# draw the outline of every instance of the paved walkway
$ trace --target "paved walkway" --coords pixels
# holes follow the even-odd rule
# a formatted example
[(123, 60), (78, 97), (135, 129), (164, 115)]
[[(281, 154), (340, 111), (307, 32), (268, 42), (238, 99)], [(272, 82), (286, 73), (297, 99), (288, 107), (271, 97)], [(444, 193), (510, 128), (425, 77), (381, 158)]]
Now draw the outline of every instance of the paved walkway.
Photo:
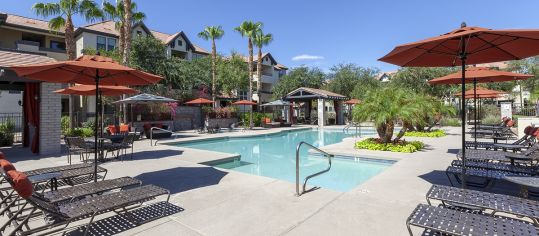
[[(170, 189), (172, 193), (171, 202), (175, 206), (168, 216), (137, 227), (130, 226), (118, 227), (118, 222), (113, 214), (98, 218), (98, 234), (105, 235), (115, 234), (128, 235), (324, 235), (407, 235), (405, 220), (416, 205), (425, 202), (425, 194), (432, 184), (448, 184), (444, 171), (454, 157), (455, 150), (459, 147), (458, 129), (450, 128), (448, 136), (441, 138), (421, 138), (427, 145), (426, 150), (412, 154), (358, 151), (351, 148), (356, 138), (350, 138), (341, 143), (324, 147), (327, 151), (352, 155), (374, 157), (388, 157), (400, 160), (388, 169), (352, 190), (344, 193), (324, 189), (320, 189), (299, 197), (294, 196), (295, 186), (289, 182), (196, 164), (211, 159), (230, 158), (230, 154), (217, 153), (165, 145), (150, 146), (148, 141), (138, 142), (133, 160), (117, 161), (109, 162), (101, 165), (109, 170), (108, 178), (131, 176), (141, 179), (144, 183), (157, 185)], [(41, 167), (67, 164), (66, 157), (56, 157), (42, 158), (7, 152), (8, 158), (16, 160), (15, 166), (22, 170)], [(239, 135), (278, 132), (278, 129), (230, 133), (234, 135)], [(198, 139), (194, 133), (185, 133), (183, 139)], [(219, 133), (215, 137), (228, 135)], [(70, 234), (77, 235), (77, 231)]]

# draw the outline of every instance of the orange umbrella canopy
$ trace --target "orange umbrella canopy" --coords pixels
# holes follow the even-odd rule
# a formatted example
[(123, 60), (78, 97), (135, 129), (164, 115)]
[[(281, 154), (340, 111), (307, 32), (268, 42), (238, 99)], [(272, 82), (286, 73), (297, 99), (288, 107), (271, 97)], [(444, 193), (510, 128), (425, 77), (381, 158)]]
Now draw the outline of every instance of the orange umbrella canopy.
[(40, 64), (15, 66), (10, 67), (18, 76), (40, 81), (56, 83), (74, 83), (92, 85), (96, 85), (96, 77), (99, 78), (99, 83), (105, 85), (145, 85), (157, 83), (162, 77), (133, 69), (119, 64), (108, 57), (84, 55), (73, 61), (64, 61)]
[[(451, 66), (461, 65), (462, 61), (460, 59), (463, 48), (466, 55), (466, 64), (477, 64), (511, 60), (518, 60), (537, 55), (539, 54), (539, 30), (495, 30), (478, 27), (467, 27), (464, 23), (462, 27), (442, 35), (425, 39), (420, 41), (400, 45), (396, 47), (389, 53), (378, 60), (401, 66), (414, 67), (428, 67)], [(462, 46), (464, 41), (464, 49)]]
[(251, 101), (245, 100), (240, 100), (240, 101), (232, 103), (234, 105), (257, 105), (257, 103)]
[[(477, 95), (475, 98), (479, 99), (492, 98), (498, 98), (502, 95), (500, 94), (485, 94), (481, 95)], [(466, 96), (465, 94), (465, 99), (474, 99), (474, 96), (473, 94), (467, 94)]]
[(206, 104), (213, 104), (213, 101), (203, 98), (198, 98), (193, 100), (192, 100), (185, 103), (185, 104), (189, 105)]
[(360, 103), (361, 102), (357, 99), (351, 99), (349, 100), (344, 102), (344, 104), (352, 105)]
[[(95, 95), (95, 91), (96, 89), (94, 85), (77, 85), (55, 91), (56, 93), (65, 94), (69, 94), (89, 96)], [(104, 86), (99, 86), (99, 90), (102, 95), (107, 96), (111, 96), (127, 94), (133, 94), (138, 92), (137, 90), (124, 86), (110, 86), (102, 85)]]
[[(475, 94), (478, 96), (490, 95), (494, 95), (498, 96), (502, 94), (507, 94), (504, 92), (493, 90), (487, 89), (479, 87), (476, 90)], [(475, 90), (471, 89), (465, 92), (465, 94), (466, 98), (468, 96), (472, 96), (473, 99), (474, 91)], [(455, 96), (462, 96), (462, 93), (456, 93)]]
[[(495, 70), (483, 67), (471, 67), (466, 69), (465, 74), (465, 83), (472, 83), (474, 80), (478, 83), (495, 82), (499, 82), (517, 80), (522, 80), (527, 79), (534, 76), (533, 75), (525, 74), (515, 73), (504, 71)], [(438, 78), (428, 81), (429, 84), (460, 84), (462, 76), (462, 71), (454, 73)]]

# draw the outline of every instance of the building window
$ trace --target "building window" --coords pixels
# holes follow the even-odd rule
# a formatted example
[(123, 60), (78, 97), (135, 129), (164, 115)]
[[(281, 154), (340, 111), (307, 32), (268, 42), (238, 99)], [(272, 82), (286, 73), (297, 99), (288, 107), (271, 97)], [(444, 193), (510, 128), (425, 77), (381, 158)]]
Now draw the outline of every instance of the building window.
[(183, 46), (183, 41), (182, 40), (178, 40), (178, 46)]
[(101, 50), (106, 50), (106, 38), (101, 36), (97, 36), (97, 44), (96, 48), (98, 51)]
[(238, 91), (238, 96), (240, 100), (248, 100), (248, 96), (247, 91)]
[(110, 51), (114, 50), (116, 47), (117, 43), (117, 39), (113, 38), (108, 38), (107, 43), (107, 50)]
[(175, 41), (173, 41), (170, 43), (170, 47), (173, 48), (175, 47)]
[(137, 35), (141, 36), (142, 35), (142, 31), (138, 30), (136, 31), (137, 33)]
[(51, 39), (50, 43), (50, 47), (51, 49), (64, 50), (66, 49), (66, 46), (65, 42), (53, 41)]

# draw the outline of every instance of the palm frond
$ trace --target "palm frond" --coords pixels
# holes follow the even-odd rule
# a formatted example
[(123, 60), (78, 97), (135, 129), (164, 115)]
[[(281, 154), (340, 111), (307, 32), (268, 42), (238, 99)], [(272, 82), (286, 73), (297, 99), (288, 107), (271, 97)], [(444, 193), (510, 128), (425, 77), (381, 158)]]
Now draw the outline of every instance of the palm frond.
[(57, 16), (59, 17), (52, 18), (49, 22), (49, 28), (52, 30), (58, 31), (62, 30), (65, 26), (66, 22), (64, 18), (61, 16)]
[(90, 0), (81, 0), (79, 4), (77, 12), (82, 15), (85, 20), (88, 21), (93, 21), (104, 18), (104, 14), (102, 10), (98, 7), (94, 1)]
[(60, 6), (58, 3), (37, 3), (32, 6), (32, 8), (37, 16), (41, 16), (46, 18), (47, 17), (55, 15), (58, 15), (62, 13)]

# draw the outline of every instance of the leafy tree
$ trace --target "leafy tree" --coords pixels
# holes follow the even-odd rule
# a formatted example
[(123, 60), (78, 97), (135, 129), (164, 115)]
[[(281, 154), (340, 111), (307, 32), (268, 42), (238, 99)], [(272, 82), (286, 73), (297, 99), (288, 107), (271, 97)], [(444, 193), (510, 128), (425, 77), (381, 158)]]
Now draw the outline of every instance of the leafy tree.
[[(261, 30), (263, 26), (262, 22), (243, 21), (241, 25), (235, 28), (235, 32), (236, 31), (241, 34), (242, 37), (247, 37), (248, 41), (248, 54), (249, 52), (248, 61), (248, 71), (249, 75), (248, 78), (249, 81), (248, 100), (252, 102), (252, 94), (253, 88), (252, 90), (253, 72), (253, 40), (257, 32)], [(251, 108), (250, 115), (250, 128), (253, 128), (253, 123), (252, 110)]]
[(149, 73), (157, 74), (162, 75), (161, 71), (167, 59), (166, 50), (166, 46), (159, 40), (153, 37), (149, 36), (136, 36), (132, 43), (132, 48), (130, 54), (130, 58), (129, 65), (133, 68), (145, 71)]
[[(74, 16), (79, 15), (86, 19), (86, 21), (93, 21), (103, 17), (103, 13), (97, 6), (95, 2), (91, 0), (59, 0), (58, 2), (52, 3), (35, 3), (32, 8), (38, 16), (46, 17), (54, 17), (49, 22), (49, 29), (59, 31), (64, 29), (65, 37), (66, 50), (69, 60), (73, 60), (76, 58), (76, 54), (75, 31), (73, 21)], [(69, 125), (70, 129), (73, 128), (73, 105), (74, 95), (69, 95), (69, 114), (70, 120)]]
[(406, 123), (412, 124), (422, 122), (424, 119), (423, 113), (426, 105), (421, 102), (419, 97), (409, 90), (401, 89), (396, 89), (388, 87), (381, 88), (383, 89), (369, 91), (361, 103), (356, 105), (353, 110), (353, 117), (354, 121), (359, 122), (370, 121), (374, 122), (379, 137), (379, 141), (382, 143), (398, 142), (401, 136), (397, 136), (396, 140), (392, 140), (396, 121), (400, 120)]
[(215, 104), (217, 89), (216, 90), (217, 70), (217, 53), (215, 41), (217, 39), (221, 39), (224, 34), (224, 32), (221, 26), (208, 26), (203, 31), (198, 34), (198, 36), (206, 40), (211, 40), (212, 42), (212, 92), (212, 99), (214, 102), (214, 109), (216, 104)]
[(274, 99), (279, 99), (283, 97), (287, 94), (296, 89), (300, 87), (320, 88), (322, 86), (325, 79), (325, 74), (318, 68), (311, 68), (303, 66), (291, 69), (286, 75), (282, 77), (276, 85), (272, 89)]
[(385, 83), (384, 82), (380, 82), (378, 79), (374, 78), (364, 78), (360, 83), (356, 83), (351, 93), (350, 92), (350, 97), (355, 98), (361, 100), (363, 100), (368, 92), (369, 91), (379, 89), (383, 87), (384, 87)]
[(248, 79), (247, 65), (244, 60), (242, 56), (234, 52), (233, 52), (230, 58), (226, 59), (219, 56), (219, 63), (217, 67), (217, 71), (219, 75), (217, 83), (219, 90), (226, 94), (231, 94), (239, 90), (245, 90), (249, 87), (247, 77)]
[(119, 63), (121, 63), (122, 58), (121, 58), (119, 49), (117, 48), (113, 50), (108, 50), (102, 49), (98, 50), (91, 48), (86, 48), (82, 50), (82, 53), (85, 55), (97, 55), (97, 54), (99, 51), (99, 55), (111, 58), (115, 61)]
[[(514, 85), (520, 85), (520, 92), (519, 90), (520, 101), (523, 102), (523, 89), (530, 91), (533, 99), (539, 98), (539, 56), (537, 56), (521, 60), (515, 61), (511, 61), (508, 66), (507, 70), (514, 72), (535, 75), (527, 80), (517, 81), (510, 84)], [(505, 90), (509, 93), (510, 91)]]
[(451, 87), (455, 87), (455, 85), (431, 85), (427, 83), (430, 80), (450, 74), (457, 71), (453, 68), (424, 67), (406, 67), (400, 69), (397, 73), (393, 75), (390, 81), (390, 85), (394, 87), (400, 88), (404, 88), (408, 89), (417, 93), (423, 93), (442, 98), (447, 98), (451, 97), (453, 91)]
[[(254, 43), (258, 49), (257, 70), (257, 78), (258, 76), (257, 85), (257, 93), (260, 95), (262, 87), (262, 56), (262, 48), (267, 45), (272, 41), (273, 41), (273, 37), (272, 34), (264, 34), (262, 30), (259, 30), (255, 35), (253, 39)], [(258, 101), (257, 101), (260, 106), (261, 102), (261, 100), (259, 97)]]
[(377, 69), (369, 68), (365, 68), (358, 66), (354, 64), (339, 64), (330, 68), (330, 72), (328, 75), (328, 82), (325, 88), (330, 91), (350, 97), (354, 89), (358, 84), (363, 84), (366, 80), (369, 83), (374, 80), (376, 80), (376, 76), (380, 71)]
[[(107, 18), (115, 22), (115, 27), (118, 32), (119, 30), (119, 40), (118, 51), (122, 62), (127, 61), (124, 57), (124, 47), (126, 39), (124, 24), (125, 18), (125, 14), (124, 5), (122, 1), (117, 1), (115, 5), (105, 1), (103, 4), (102, 9), (106, 17)], [(136, 12), (137, 4), (133, 2), (131, 4), (132, 19), (133, 23), (138, 23), (144, 21), (146, 17), (145, 13), (141, 12)]]

